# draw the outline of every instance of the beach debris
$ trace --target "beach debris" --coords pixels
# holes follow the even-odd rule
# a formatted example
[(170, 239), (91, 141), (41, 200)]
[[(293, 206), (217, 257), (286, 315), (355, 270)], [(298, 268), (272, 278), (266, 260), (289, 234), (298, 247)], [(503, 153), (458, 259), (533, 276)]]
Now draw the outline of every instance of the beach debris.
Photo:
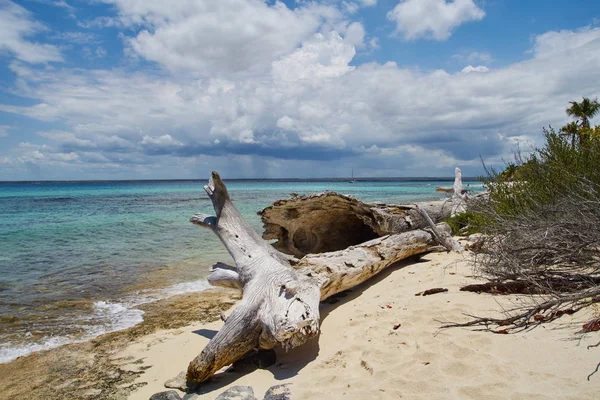
[[(167, 386), (191, 392), (223, 367), (232, 364), (255, 349), (269, 350), (278, 345), (287, 350), (303, 344), (319, 332), (320, 319), (319, 306), (320, 302), (356, 286), (398, 261), (413, 257), (420, 257), (437, 244), (434, 235), (430, 230), (417, 229), (407, 232), (376, 237), (363, 243), (352, 245), (346, 249), (317, 254), (307, 254), (300, 260), (279, 251), (255, 232), (241, 216), (229, 196), (226, 186), (217, 173), (213, 172), (208, 184), (204, 188), (212, 202), (216, 215), (196, 214), (190, 222), (210, 230), (221, 239), (235, 262), (234, 266), (218, 263), (213, 266), (207, 280), (212, 285), (242, 290), (242, 299), (226, 319), (223, 326), (195, 359), (190, 362), (186, 374), (168, 382)], [(298, 219), (304, 214), (290, 209), (286, 219)], [(448, 224), (443, 223), (435, 226), (440, 230), (449, 230)], [(321, 226), (327, 227), (327, 220), (323, 219)], [(409, 207), (414, 213), (419, 213), (414, 207)], [(354, 235), (347, 229), (348, 236)]]
[(279, 385), (276, 385), (269, 388), (266, 392), (264, 396), (263, 400), (291, 400), (291, 392), (289, 386), (290, 384), (283, 384)]
[(400, 326), (401, 328), (401, 324), (399, 322), (397, 325), (396, 323), (393, 327), (393, 330), (397, 330)]
[(228, 389), (216, 397), (216, 400), (258, 400), (254, 394), (253, 388), (249, 386), (233, 386)]
[(156, 393), (151, 396), (149, 400), (181, 400), (181, 398), (179, 394), (174, 390), (168, 390), (170, 391), (165, 391)]
[[(571, 281), (558, 277), (545, 277), (546, 288), (532, 281), (528, 280), (500, 281), (491, 281), (481, 284), (473, 284), (464, 286), (459, 290), (480, 293), (488, 293), (496, 295), (521, 294), (551, 294), (550, 287), (553, 292), (562, 293), (568, 293), (581, 288), (582, 284), (575, 280)], [(589, 282), (600, 283), (600, 278), (589, 277)], [(564, 309), (562, 310), (557, 310), (557, 312), (565, 312), (570, 309)], [(595, 302), (600, 302), (600, 299), (591, 299)]]
[(426, 296), (435, 294), (439, 293), (448, 292), (448, 289), (446, 288), (432, 288), (418, 293), (414, 295), (417, 296)]
[(600, 331), (600, 319), (596, 319), (596, 320), (591, 321), (582, 325), (582, 331), (585, 332), (591, 332)]
[(367, 361), (363, 360), (361, 360), (360, 363), (361, 367), (362, 367), (368, 372), (372, 375), (373, 375), (374, 371), (372, 367)]
[(424, 365), (428, 365), (431, 363), (427, 361), (422, 363)]

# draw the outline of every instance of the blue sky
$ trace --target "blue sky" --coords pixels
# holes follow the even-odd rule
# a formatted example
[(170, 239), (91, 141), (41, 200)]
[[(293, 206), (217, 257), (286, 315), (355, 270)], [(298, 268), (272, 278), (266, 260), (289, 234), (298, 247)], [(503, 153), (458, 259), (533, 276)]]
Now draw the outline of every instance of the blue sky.
[(542, 126), (561, 126), (569, 121), (564, 111), (570, 101), (600, 93), (600, 1), (584, 0), (324, 0), (320, 1), (190, 0), (167, 2), (160, 0), (0, 0), (0, 180), (206, 178), (213, 169), (230, 178), (271, 177), (344, 177), (353, 169), (356, 176), (451, 176), (456, 165), (468, 176), (482, 173), (480, 156), (489, 164), (501, 164), (517, 148), (526, 151), (540, 144)]

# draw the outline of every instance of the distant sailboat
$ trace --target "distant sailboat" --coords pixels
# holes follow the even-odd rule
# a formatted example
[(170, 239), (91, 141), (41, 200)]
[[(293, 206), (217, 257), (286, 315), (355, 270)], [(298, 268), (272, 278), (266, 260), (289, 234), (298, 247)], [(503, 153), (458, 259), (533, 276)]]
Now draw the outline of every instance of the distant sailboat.
[(347, 181), (350, 183), (354, 183), (357, 181), (354, 178), (354, 169), (352, 169), (352, 175), (351, 180)]

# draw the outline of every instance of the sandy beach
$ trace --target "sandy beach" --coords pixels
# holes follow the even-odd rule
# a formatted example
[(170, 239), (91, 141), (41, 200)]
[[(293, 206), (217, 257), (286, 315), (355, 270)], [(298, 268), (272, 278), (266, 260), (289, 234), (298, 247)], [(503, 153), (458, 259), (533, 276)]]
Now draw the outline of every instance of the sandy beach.
[[(583, 311), (524, 333), (503, 335), (458, 328), (441, 330), (442, 323), (467, 321), (465, 314), (490, 315), (505, 307), (510, 308), (531, 300), (525, 296), (497, 296), (458, 291), (463, 285), (475, 282), (467, 253), (431, 253), (416, 262), (405, 261), (384, 271), (370, 280), (354, 288), (344, 297), (323, 304), (321, 334), (305, 345), (286, 353), (279, 350), (276, 364), (268, 368), (242, 372), (220, 371), (211, 382), (202, 387), (202, 398), (213, 399), (229, 387), (237, 385), (251, 385), (259, 399), (273, 385), (289, 383), (294, 399), (346, 398), (353, 399), (445, 399), (449, 398), (486, 399), (500, 398), (521, 399), (595, 399), (600, 388), (600, 374), (586, 379), (600, 360), (598, 348), (586, 349), (599, 340), (594, 334), (579, 339), (573, 335), (595, 310)], [(164, 382), (182, 372), (223, 324), (217, 317), (223, 309), (227, 315), (238, 297), (233, 291), (213, 290), (185, 295), (146, 305), (144, 322), (130, 329), (104, 335), (90, 341), (32, 354), (0, 366), (0, 399), (26, 395), (32, 399), (148, 399), (152, 394), (165, 390)], [(428, 289), (447, 288), (448, 292), (425, 296), (414, 296)]]
[[(573, 334), (589, 316), (583, 311), (530, 331), (511, 335), (503, 335), (458, 328), (439, 330), (444, 322), (460, 322), (469, 319), (463, 314), (490, 315), (505, 307), (510, 308), (530, 300), (522, 296), (496, 296), (458, 291), (462, 285), (475, 282), (466, 254), (448, 253), (434, 253), (425, 256), (417, 263), (405, 263), (392, 267), (354, 289), (337, 303), (322, 305), (321, 335), (305, 345), (286, 353), (278, 351), (277, 363), (268, 369), (245, 372), (220, 372), (202, 388), (203, 398), (213, 399), (229, 387), (237, 385), (250, 385), (259, 399), (270, 386), (290, 382), (293, 399), (341, 398), (358, 399), (444, 399), (451, 398), (484, 399), (500, 398), (521, 399), (595, 399), (600, 388), (600, 375), (586, 379), (600, 360), (598, 348), (586, 349), (599, 340), (595, 335), (575, 339)], [(197, 323), (177, 329), (161, 330), (135, 340), (126, 348), (111, 355), (111, 361), (122, 369), (136, 374), (129, 399), (147, 399), (154, 393), (166, 390), (163, 383), (185, 369), (222, 324), (221, 320), (209, 323)], [(437, 287), (447, 288), (448, 292), (423, 297), (415, 294)]]

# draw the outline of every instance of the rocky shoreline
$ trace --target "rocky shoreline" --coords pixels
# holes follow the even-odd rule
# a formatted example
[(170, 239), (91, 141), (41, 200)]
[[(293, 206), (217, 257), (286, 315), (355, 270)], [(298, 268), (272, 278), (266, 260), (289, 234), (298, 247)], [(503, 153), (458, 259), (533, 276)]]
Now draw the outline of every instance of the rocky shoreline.
[(143, 360), (125, 360), (115, 359), (114, 355), (136, 339), (163, 329), (174, 329), (186, 326), (192, 323), (216, 321), (222, 312), (234, 305), (237, 295), (220, 289), (212, 289), (206, 291), (180, 295), (139, 306), (144, 312), (144, 321), (136, 326), (120, 331), (105, 334), (86, 342), (66, 345), (58, 348), (34, 353), (5, 364), (0, 364), (0, 392), (3, 398), (16, 398), (25, 396), (29, 399), (61, 400), (66, 399), (124, 399), (134, 390), (145, 384), (134, 382), (140, 373), (121, 367), (124, 362), (137, 362), (141, 364)]

